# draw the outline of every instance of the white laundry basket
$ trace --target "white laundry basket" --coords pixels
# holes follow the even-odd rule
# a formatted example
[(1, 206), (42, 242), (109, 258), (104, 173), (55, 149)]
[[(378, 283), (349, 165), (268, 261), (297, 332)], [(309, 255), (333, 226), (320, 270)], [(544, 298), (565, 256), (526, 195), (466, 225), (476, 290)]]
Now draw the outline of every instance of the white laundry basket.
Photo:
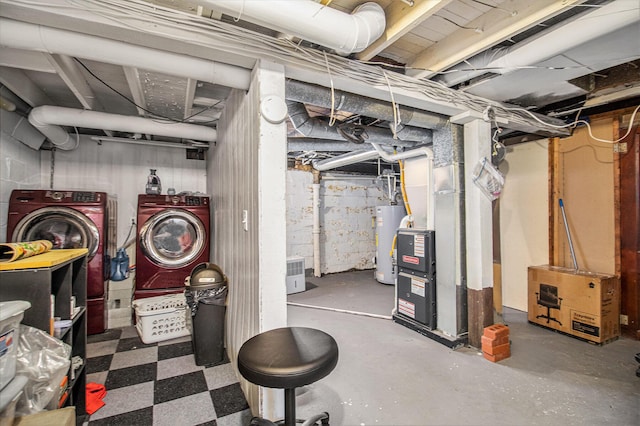
[(141, 339), (143, 343), (148, 344), (184, 336), (190, 335), (191, 317), (184, 294), (175, 294), (134, 300), (133, 305), (136, 315), (136, 327)]
[(14, 378), (16, 370), (16, 362), (17, 346), (20, 336), (20, 324), (24, 316), (24, 312), (31, 307), (31, 302), (18, 300), (20, 301), (14, 301), (0, 302), (0, 389), (4, 388)]

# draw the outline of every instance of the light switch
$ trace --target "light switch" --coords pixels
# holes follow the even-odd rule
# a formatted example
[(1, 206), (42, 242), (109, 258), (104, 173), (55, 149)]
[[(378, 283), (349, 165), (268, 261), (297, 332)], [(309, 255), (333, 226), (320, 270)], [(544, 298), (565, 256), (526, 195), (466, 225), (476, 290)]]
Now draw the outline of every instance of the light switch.
[(247, 210), (243, 210), (242, 213), (242, 222), (244, 231), (247, 231), (248, 233), (248, 212)]

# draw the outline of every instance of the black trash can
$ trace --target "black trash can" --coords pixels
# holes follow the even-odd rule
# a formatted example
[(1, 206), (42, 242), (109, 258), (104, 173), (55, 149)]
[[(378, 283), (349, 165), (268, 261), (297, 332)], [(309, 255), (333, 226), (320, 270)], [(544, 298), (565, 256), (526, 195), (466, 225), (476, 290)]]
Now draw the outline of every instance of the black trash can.
[(226, 305), (226, 297), (228, 292), (227, 279), (218, 266), (211, 263), (201, 263), (195, 267), (191, 273), (189, 285), (186, 287), (185, 294), (187, 302), (191, 311), (192, 327), (192, 342), (195, 362), (198, 366), (219, 364), (225, 359), (224, 336)]

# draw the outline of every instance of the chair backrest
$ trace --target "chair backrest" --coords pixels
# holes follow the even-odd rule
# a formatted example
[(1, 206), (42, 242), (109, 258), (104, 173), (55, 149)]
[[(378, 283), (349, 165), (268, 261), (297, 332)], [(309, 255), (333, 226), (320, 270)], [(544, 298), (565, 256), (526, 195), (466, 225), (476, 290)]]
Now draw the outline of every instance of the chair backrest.
[(558, 289), (556, 286), (540, 283), (539, 302), (540, 304), (549, 305), (558, 305)]

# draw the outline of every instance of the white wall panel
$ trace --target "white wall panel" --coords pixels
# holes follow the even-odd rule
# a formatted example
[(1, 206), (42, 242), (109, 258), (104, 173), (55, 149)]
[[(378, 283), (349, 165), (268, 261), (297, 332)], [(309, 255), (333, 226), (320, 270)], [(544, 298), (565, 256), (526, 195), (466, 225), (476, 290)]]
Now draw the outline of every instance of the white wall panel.
[[(162, 193), (166, 194), (168, 188), (174, 188), (178, 194), (180, 191), (205, 192), (206, 186), (206, 161), (186, 159), (185, 150), (165, 147), (136, 145), (123, 143), (105, 142), (100, 145), (96, 142), (87, 142), (80, 145), (76, 150), (70, 151), (56, 150), (55, 157), (54, 189), (101, 191), (118, 196), (118, 245), (123, 244), (128, 232), (131, 220), (135, 219), (137, 211), (137, 196), (144, 193), (150, 168), (156, 169), (162, 185)], [(42, 150), (42, 174), (45, 178), (44, 187), (49, 188), (49, 173), (51, 152)]]
[(502, 279), (503, 291), (503, 305), (527, 312), (527, 270), (528, 266), (548, 264), (548, 162), (547, 139), (543, 140), (515, 145), (509, 149), (506, 159), (508, 170), (505, 177), (505, 183), (500, 200), (500, 219)]
[[(260, 332), (286, 325), (286, 206), (285, 201), (286, 173), (286, 128), (284, 123), (273, 125), (260, 117), (260, 99), (267, 95), (274, 95), (284, 99), (284, 74), (281, 66), (262, 63), (254, 70), (250, 92), (234, 90), (228, 100), (218, 125), (218, 141), (215, 148), (209, 151), (207, 159), (207, 187), (212, 195), (214, 233), (212, 261), (220, 265), (229, 279), (229, 290), (226, 332), (227, 353), (234, 364), (240, 347), (247, 339)], [(241, 384), (252, 410), (269, 418), (282, 417), (282, 391), (262, 389), (243, 380)], [(243, 217), (247, 218), (245, 227)]]
[(8, 210), (8, 203), (12, 189), (28, 189), (39, 188), (41, 185), (40, 152), (32, 149), (3, 132), (0, 133), (0, 242), (5, 242)]
[(313, 194), (312, 190), (313, 180), (313, 174), (307, 171), (291, 169), (286, 172), (286, 198), (287, 208), (286, 212), (287, 220), (287, 256), (300, 256), (305, 258), (305, 269), (313, 268)]

